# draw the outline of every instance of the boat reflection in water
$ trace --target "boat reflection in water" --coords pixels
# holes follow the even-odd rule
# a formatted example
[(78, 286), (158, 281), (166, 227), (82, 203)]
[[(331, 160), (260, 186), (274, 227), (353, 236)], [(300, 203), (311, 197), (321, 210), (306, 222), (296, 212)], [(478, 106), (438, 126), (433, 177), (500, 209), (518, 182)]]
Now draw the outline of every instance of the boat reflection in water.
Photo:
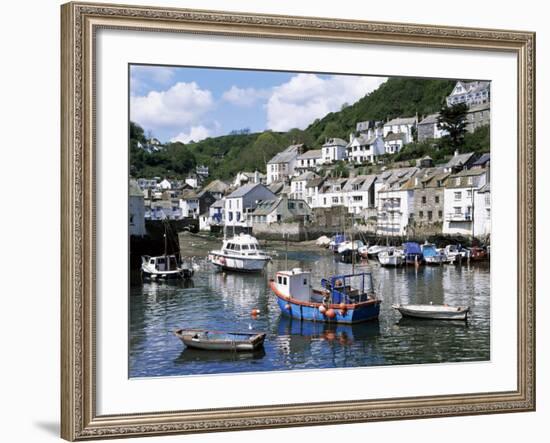
[(261, 360), (266, 354), (265, 349), (262, 347), (257, 350), (248, 352), (249, 351), (239, 352), (215, 351), (207, 351), (199, 349), (185, 348), (174, 362), (177, 366), (179, 364), (198, 363), (215, 363), (234, 362), (250, 360)]

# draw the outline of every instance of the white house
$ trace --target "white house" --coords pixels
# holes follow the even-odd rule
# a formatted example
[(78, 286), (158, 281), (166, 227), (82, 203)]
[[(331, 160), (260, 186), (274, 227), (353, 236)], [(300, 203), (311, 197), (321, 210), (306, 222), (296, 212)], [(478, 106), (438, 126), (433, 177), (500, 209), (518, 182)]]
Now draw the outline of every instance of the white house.
[(158, 184), (159, 188), (163, 190), (168, 190), (172, 189), (172, 182), (165, 178)]
[(318, 178), (318, 175), (311, 171), (308, 171), (303, 173), (298, 176), (292, 177), (290, 185), (290, 197), (296, 199), (305, 200), (307, 195), (307, 191), (306, 186), (307, 186), (307, 182), (315, 178)]
[(473, 222), (474, 218), (475, 195), (479, 189), (487, 185), (488, 169), (471, 169), (467, 170), (463, 170), (448, 177), (444, 194), (444, 211), (443, 234), (457, 234), (471, 236), (475, 236), (475, 226)]
[(490, 81), (475, 81), (469, 82), (457, 81), (457, 82), (453, 90), (446, 100), (449, 107), (457, 104), (464, 103), (469, 106), (485, 104), (490, 102)]
[(129, 189), (129, 235), (142, 236), (146, 235), (145, 222), (145, 216), (144, 195), (138, 184), (135, 180), (130, 180)]
[(414, 178), (406, 175), (401, 179), (398, 178), (393, 181), (389, 181), (378, 193), (377, 220), (377, 234), (387, 236), (406, 236), (411, 216), (414, 212)]
[(199, 202), (199, 197), (196, 191), (192, 190), (182, 190), (179, 200), (179, 206), (181, 210), (182, 217), (188, 217), (197, 218), (199, 214), (200, 209)]
[(307, 151), (302, 154), (298, 155), (297, 160), (295, 166), (295, 171), (300, 174), (309, 171), (315, 171), (322, 163), (322, 148), (317, 150), (311, 150)]
[(322, 177), (318, 177), (308, 181), (306, 185), (306, 195), (305, 199), (309, 206), (313, 208), (321, 206), (318, 203), (319, 192), (323, 185), (326, 179)]
[(346, 148), (348, 162), (360, 164), (367, 162), (374, 163), (377, 157), (385, 153), (384, 143), (383, 138), (374, 134), (370, 135), (368, 134), (361, 134), (357, 136), (350, 134), (350, 141)]
[(303, 144), (296, 145), (292, 145), (288, 147), (283, 151), (275, 155), (272, 159), (268, 161), (267, 168), (267, 185), (279, 181), (283, 181), (290, 177), (294, 174), (297, 158), (303, 151)]
[(405, 143), (406, 137), (405, 133), (389, 133), (384, 139), (384, 147), (385, 153), (390, 154), (394, 154), (400, 151), (403, 147)]
[(374, 208), (375, 204), (374, 185), (376, 179), (376, 175), (360, 175), (348, 180), (344, 186), (343, 189), (345, 197), (344, 199), (344, 203), (350, 213), (358, 215), (364, 212), (365, 209)]
[(262, 184), (256, 184), (252, 183), (240, 187), (229, 195), (225, 197), (224, 220), (226, 226), (247, 226), (247, 216), (256, 206), (259, 201), (275, 199), (276, 198), (275, 194)]
[(478, 190), (474, 195), (474, 207), (473, 211), (474, 217), (473, 224), (474, 222), (474, 230), (473, 235), (476, 237), (488, 237), (491, 233), (491, 200), (490, 183), (487, 183)]
[(339, 138), (330, 138), (322, 146), (322, 164), (327, 164), (346, 159), (346, 149), (347, 143), (343, 140)]
[(344, 206), (344, 196), (343, 189), (348, 179), (344, 178), (338, 179), (329, 179), (325, 180), (323, 184), (320, 188), (317, 196), (316, 207), (325, 207)]
[(383, 127), (383, 135), (385, 139), (389, 133), (400, 134), (405, 134), (404, 143), (407, 144), (413, 142), (413, 133), (415, 130), (417, 123), (417, 117), (407, 117), (405, 118), (396, 118), (385, 123)]
[(196, 189), (200, 186), (202, 182), (202, 178), (198, 175), (195, 173), (191, 173), (185, 178), (185, 183), (191, 187), (191, 188)]

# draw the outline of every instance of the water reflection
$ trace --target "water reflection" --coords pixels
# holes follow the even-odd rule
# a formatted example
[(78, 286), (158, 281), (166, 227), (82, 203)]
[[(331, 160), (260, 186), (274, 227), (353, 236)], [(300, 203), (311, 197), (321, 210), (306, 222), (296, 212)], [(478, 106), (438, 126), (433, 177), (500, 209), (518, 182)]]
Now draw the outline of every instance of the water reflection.
[[(156, 376), (280, 370), (485, 360), (490, 359), (490, 315), (489, 268), (476, 265), (410, 268), (382, 268), (373, 262), (356, 264), (355, 270), (372, 270), (379, 294), (383, 300), (379, 321), (355, 325), (335, 325), (293, 320), (281, 315), (275, 299), (268, 288), (268, 278), (281, 269), (296, 267), (312, 270), (314, 284), (318, 285), (321, 278), (333, 273), (350, 273), (353, 265), (336, 262), (332, 254), (315, 249), (310, 251), (289, 251), (287, 258), (282, 248), (269, 248), (274, 257), (263, 274), (222, 273), (212, 268), (205, 260), (206, 246), (200, 258), (194, 261), (200, 266), (191, 282), (169, 283), (148, 282), (131, 287), (129, 344), (130, 348), (130, 376)], [(186, 349), (173, 334), (173, 330), (184, 327), (225, 330), (262, 331), (268, 334), (261, 354), (205, 351)], [(471, 305), (468, 323), (405, 320), (391, 307), (391, 303), (431, 303)], [(259, 315), (251, 315), (252, 310), (259, 310)]]

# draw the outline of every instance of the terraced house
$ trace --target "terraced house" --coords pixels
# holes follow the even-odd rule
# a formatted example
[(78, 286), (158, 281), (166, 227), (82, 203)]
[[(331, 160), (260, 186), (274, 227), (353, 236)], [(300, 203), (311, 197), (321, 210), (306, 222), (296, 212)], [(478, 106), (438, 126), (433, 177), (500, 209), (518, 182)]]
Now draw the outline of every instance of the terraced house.
[(414, 231), (432, 234), (441, 233), (443, 228), (444, 214), (445, 184), (447, 179), (451, 174), (443, 170), (443, 168), (427, 168), (419, 171), (414, 178), (414, 194), (412, 214), (413, 214), (412, 221)]

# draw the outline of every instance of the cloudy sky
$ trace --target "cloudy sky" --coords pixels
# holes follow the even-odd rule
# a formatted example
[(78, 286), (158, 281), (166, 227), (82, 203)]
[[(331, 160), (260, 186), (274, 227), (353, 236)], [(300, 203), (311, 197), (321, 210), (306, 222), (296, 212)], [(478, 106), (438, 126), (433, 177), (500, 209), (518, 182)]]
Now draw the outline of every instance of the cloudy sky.
[(283, 131), (296, 127), (303, 129), (317, 118), (321, 118), (330, 112), (338, 111), (344, 103), (351, 104), (378, 87), (387, 78), (363, 76), (314, 74), (201, 68), (142, 66), (132, 65), (130, 69), (130, 118), (163, 142), (172, 141), (198, 141), (207, 137), (227, 134), (233, 130), (248, 128), (254, 133), (268, 129)]

